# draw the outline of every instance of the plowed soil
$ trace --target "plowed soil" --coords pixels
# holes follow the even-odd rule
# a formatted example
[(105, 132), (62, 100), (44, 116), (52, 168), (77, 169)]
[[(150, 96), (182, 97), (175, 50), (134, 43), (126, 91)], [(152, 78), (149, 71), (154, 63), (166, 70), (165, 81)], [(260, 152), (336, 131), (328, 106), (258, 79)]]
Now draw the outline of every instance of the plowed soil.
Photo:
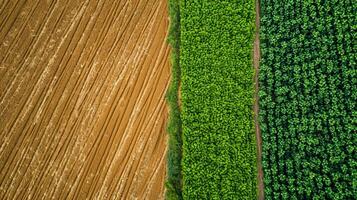
[(170, 77), (170, 71), (168, 58), (169, 49), (166, 43), (168, 17), (166, 0), (0, 0), (0, 199), (163, 199), (166, 171), (166, 127), (167, 109), (164, 97)]

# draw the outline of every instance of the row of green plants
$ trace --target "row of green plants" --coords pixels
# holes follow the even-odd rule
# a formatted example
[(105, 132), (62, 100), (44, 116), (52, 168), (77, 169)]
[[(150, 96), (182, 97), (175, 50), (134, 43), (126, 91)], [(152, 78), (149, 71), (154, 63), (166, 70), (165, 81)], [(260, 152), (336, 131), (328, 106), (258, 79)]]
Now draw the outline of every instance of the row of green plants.
[(182, 199), (182, 167), (181, 163), (182, 157), (182, 125), (180, 113), (179, 100), (179, 89), (181, 73), (180, 66), (180, 11), (179, 0), (168, 0), (168, 7), (170, 19), (170, 24), (169, 31), (168, 42), (171, 48), (171, 82), (166, 96), (169, 108), (170, 113), (169, 118), (167, 129), (169, 136), (168, 144), (167, 167), (166, 195), (165, 195), (167, 200), (178, 200)]
[(180, 2), (180, 55), (182, 107), (183, 153), (182, 161), (183, 179), (183, 199), (256, 199), (257, 194), (256, 143), (253, 122), (253, 82), (252, 51), (254, 30), (255, 0), (223, 0), (219, 1), (205, 0), (198, 1), (194, 0), (185, 0)]
[(279, 0), (261, 0), (261, 9), (262, 13), (260, 34), (262, 59), (260, 69), (260, 123), (263, 140), (263, 162), (265, 193), (265, 199), (355, 199), (357, 192), (357, 166), (356, 107), (357, 94), (356, 59), (356, 8), (357, 4), (349, 0), (306, 0), (302, 1), (292, 0), (283, 1)]

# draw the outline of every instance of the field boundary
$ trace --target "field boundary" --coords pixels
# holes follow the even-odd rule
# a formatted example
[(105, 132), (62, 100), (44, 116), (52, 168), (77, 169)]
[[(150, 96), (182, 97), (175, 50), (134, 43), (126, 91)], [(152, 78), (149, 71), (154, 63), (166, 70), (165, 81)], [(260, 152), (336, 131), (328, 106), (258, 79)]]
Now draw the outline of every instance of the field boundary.
[(255, 36), (253, 52), (254, 53), (253, 60), (255, 72), (254, 77), (255, 88), (255, 92), (254, 113), (255, 129), (257, 144), (257, 170), (258, 172), (257, 176), (258, 188), (258, 198), (259, 200), (263, 200), (264, 198), (264, 184), (263, 180), (262, 157), (262, 141), (260, 128), (259, 123), (259, 73), (260, 51), (260, 40), (259, 36), (260, 26), (260, 1), (256, 0), (255, 3), (256, 8), (255, 6), (256, 15), (255, 24), (256, 28), (255, 32)]
[(165, 185), (167, 190), (165, 195), (166, 199), (173, 200), (178, 200), (182, 199), (182, 168), (181, 164), (182, 156), (182, 125), (180, 113), (179, 93), (181, 72), (179, 62), (180, 64), (180, 13), (179, 0), (169, 0), (168, 2), (170, 22), (168, 41), (171, 48), (171, 82), (166, 96), (169, 107), (169, 119), (167, 127), (167, 131), (169, 135), (168, 149), (167, 164), (167, 180)]

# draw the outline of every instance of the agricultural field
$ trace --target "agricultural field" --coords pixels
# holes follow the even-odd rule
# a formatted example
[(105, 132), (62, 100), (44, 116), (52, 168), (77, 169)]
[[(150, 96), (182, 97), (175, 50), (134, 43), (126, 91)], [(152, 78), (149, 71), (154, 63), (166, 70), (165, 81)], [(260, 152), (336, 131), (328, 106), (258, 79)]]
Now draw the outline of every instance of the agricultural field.
[(194, 200), (198, 199), (271, 200), (280, 199), (297, 200), (310, 199), (357, 200), (357, 146), (356, 121), (357, 83), (356, 70), (357, 4), (351, 0), (199, 0), (0, 0), (0, 199), (103, 199)]
[(255, 1), (250, 0), (238, 1), (227, 0), (223, 1), (215, 1), (207, 0), (199, 1), (187, 0), (180, 2), (180, 54), (182, 109), (182, 132), (183, 140), (182, 153), (183, 199), (256, 199), (257, 193), (256, 145), (253, 118), (254, 87), (253, 82), (254, 71), (252, 57), (253, 39), (255, 27)]
[(355, 199), (357, 192), (356, 184), (357, 176), (357, 161), (356, 112), (357, 88), (356, 65), (356, 18), (357, 4), (351, 0), (340, 1), (336, 0), (322, 1), (311, 0), (301, 1), (291, 0), (287, 1), (267, 0), (261, 0), (261, 29), (260, 33), (262, 58), (260, 68), (260, 124), (263, 141), (263, 162), (265, 193), (265, 199)]
[(165, 97), (171, 76), (169, 62), (170, 49), (166, 41), (168, 33), (168, 13), (166, 0), (45, 0), (0, 0), (0, 199), (9, 200), (28, 199), (164, 199), (165, 192), (167, 139), (166, 127), (168, 114)]

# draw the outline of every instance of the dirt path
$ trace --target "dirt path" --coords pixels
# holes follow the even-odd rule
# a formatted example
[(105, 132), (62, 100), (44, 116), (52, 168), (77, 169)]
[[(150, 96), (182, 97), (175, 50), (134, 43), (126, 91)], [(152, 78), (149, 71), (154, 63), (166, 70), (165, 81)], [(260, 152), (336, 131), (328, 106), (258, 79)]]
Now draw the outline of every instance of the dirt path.
[(168, 23), (167, 0), (65, 0), (61, 1), (51, 0), (4, 0), (0, 5), (0, 169), (0, 199), (163, 199), (166, 170), (166, 127), (167, 110), (164, 96), (170, 80), (169, 49), (166, 43)]
[(255, 100), (256, 100), (254, 104), (255, 122), (255, 129), (257, 141), (257, 151), (258, 157), (257, 161), (258, 169), (258, 198), (259, 200), (263, 200), (264, 198), (264, 185), (263, 180), (262, 159), (262, 146), (261, 133), (259, 125), (258, 115), (259, 111), (259, 97), (258, 93), (259, 89), (259, 82), (258, 78), (259, 74), (260, 49), (259, 28), (260, 30), (260, 1), (256, 0), (256, 20), (255, 22), (256, 26), (256, 30), (254, 44), (254, 58), (253, 63), (254, 61), (255, 75), (254, 79), (255, 83)]

